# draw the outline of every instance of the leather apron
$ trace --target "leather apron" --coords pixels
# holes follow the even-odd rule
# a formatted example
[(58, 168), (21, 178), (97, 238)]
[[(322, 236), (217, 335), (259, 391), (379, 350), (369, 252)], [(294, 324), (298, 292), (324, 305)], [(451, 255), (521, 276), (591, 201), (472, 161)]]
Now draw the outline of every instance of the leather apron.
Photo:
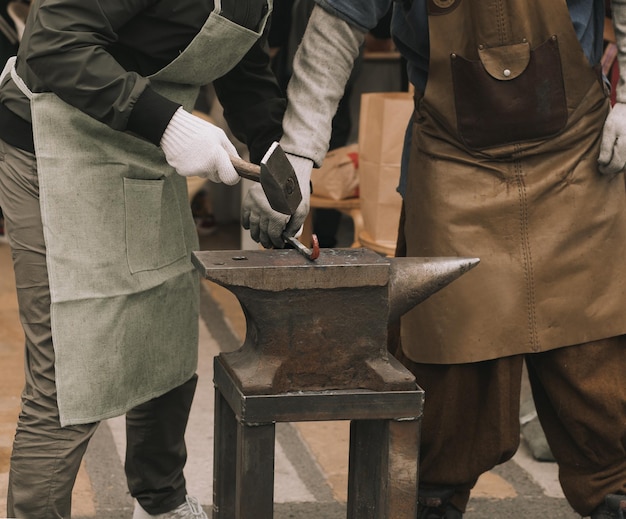
[(553, 349), (626, 333), (626, 197), (623, 174), (608, 179), (597, 170), (601, 130), (610, 105), (605, 91), (578, 42), (565, 0), (428, 0), (431, 56), (428, 81), (423, 97), (416, 103), (410, 164), (405, 202), (407, 255), (480, 257), (480, 265), (415, 308), (402, 318), (402, 342), (405, 354), (413, 361), (425, 363), (465, 363)]
[[(168, 165), (160, 148), (132, 134), (113, 130), (49, 93), (26, 93), (30, 97), (52, 306), (51, 310), (58, 403), (62, 425), (89, 423), (125, 413), (128, 409), (179, 386), (193, 376), (197, 366), (198, 344), (198, 277), (191, 263), (191, 251), (199, 247), (190, 208), (185, 180)], [(196, 37), (175, 60), (150, 77), (154, 90), (192, 110), (200, 87), (225, 74), (242, 59), (263, 32), (273, 2), (256, 33), (221, 16), (221, 2), (216, 0), (215, 8)], [(12, 77), (23, 90), (27, 88), (12, 68)]]

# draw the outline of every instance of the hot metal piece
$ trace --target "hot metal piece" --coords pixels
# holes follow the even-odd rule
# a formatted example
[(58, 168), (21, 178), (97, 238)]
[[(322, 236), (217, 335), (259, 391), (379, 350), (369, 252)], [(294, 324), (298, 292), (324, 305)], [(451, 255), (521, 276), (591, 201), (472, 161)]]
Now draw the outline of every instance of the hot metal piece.
[(319, 256), (320, 252), (318, 237), (314, 234), (312, 236), (312, 249), (310, 249), (305, 246), (298, 240), (292, 236), (282, 236), (286, 244), (292, 247), (305, 257), (312, 261), (316, 260)]

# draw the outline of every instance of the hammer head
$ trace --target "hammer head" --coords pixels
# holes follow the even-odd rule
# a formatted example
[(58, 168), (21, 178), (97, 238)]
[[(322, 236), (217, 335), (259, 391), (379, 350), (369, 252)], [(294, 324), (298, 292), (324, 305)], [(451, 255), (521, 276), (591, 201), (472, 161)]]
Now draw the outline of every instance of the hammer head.
[(293, 215), (302, 199), (302, 195), (296, 174), (285, 153), (277, 142), (274, 142), (267, 151), (260, 164), (260, 182), (271, 208), (278, 212), (289, 215)]

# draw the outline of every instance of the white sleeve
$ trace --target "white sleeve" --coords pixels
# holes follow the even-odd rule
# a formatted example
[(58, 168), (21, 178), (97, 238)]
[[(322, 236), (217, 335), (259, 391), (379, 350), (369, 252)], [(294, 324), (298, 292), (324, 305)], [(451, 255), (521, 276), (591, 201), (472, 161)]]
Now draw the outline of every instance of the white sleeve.
[(328, 149), (331, 133), (331, 123), (360, 49), (365, 33), (316, 5), (312, 13), (305, 33), (294, 59), (292, 76), (288, 86), (288, 105), (283, 122), (283, 136), (281, 140), (281, 146), (286, 152), (311, 159), (318, 167), (324, 158)]

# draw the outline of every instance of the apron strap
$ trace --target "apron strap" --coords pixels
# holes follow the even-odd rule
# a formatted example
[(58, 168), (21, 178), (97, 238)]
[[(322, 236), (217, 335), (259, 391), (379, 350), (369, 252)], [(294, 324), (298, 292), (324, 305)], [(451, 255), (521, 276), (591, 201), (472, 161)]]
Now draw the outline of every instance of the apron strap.
[(13, 56), (8, 59), (2, 72), (0, 75), (0, 83), (2, 82), (8, 73), (10, 73), (12, 79), (18, 87), (23, 94), (30, 100), (34, 97), (32, 92), (24, 82), (18, 75), (16, 71), (15, 65), (17, 57)]
[(7, 75), (13, 67), (16, 61), (16, 56), (11, 56), (7, 61), (1, 73), (0, 74), (0, 83), (2, 83)]

